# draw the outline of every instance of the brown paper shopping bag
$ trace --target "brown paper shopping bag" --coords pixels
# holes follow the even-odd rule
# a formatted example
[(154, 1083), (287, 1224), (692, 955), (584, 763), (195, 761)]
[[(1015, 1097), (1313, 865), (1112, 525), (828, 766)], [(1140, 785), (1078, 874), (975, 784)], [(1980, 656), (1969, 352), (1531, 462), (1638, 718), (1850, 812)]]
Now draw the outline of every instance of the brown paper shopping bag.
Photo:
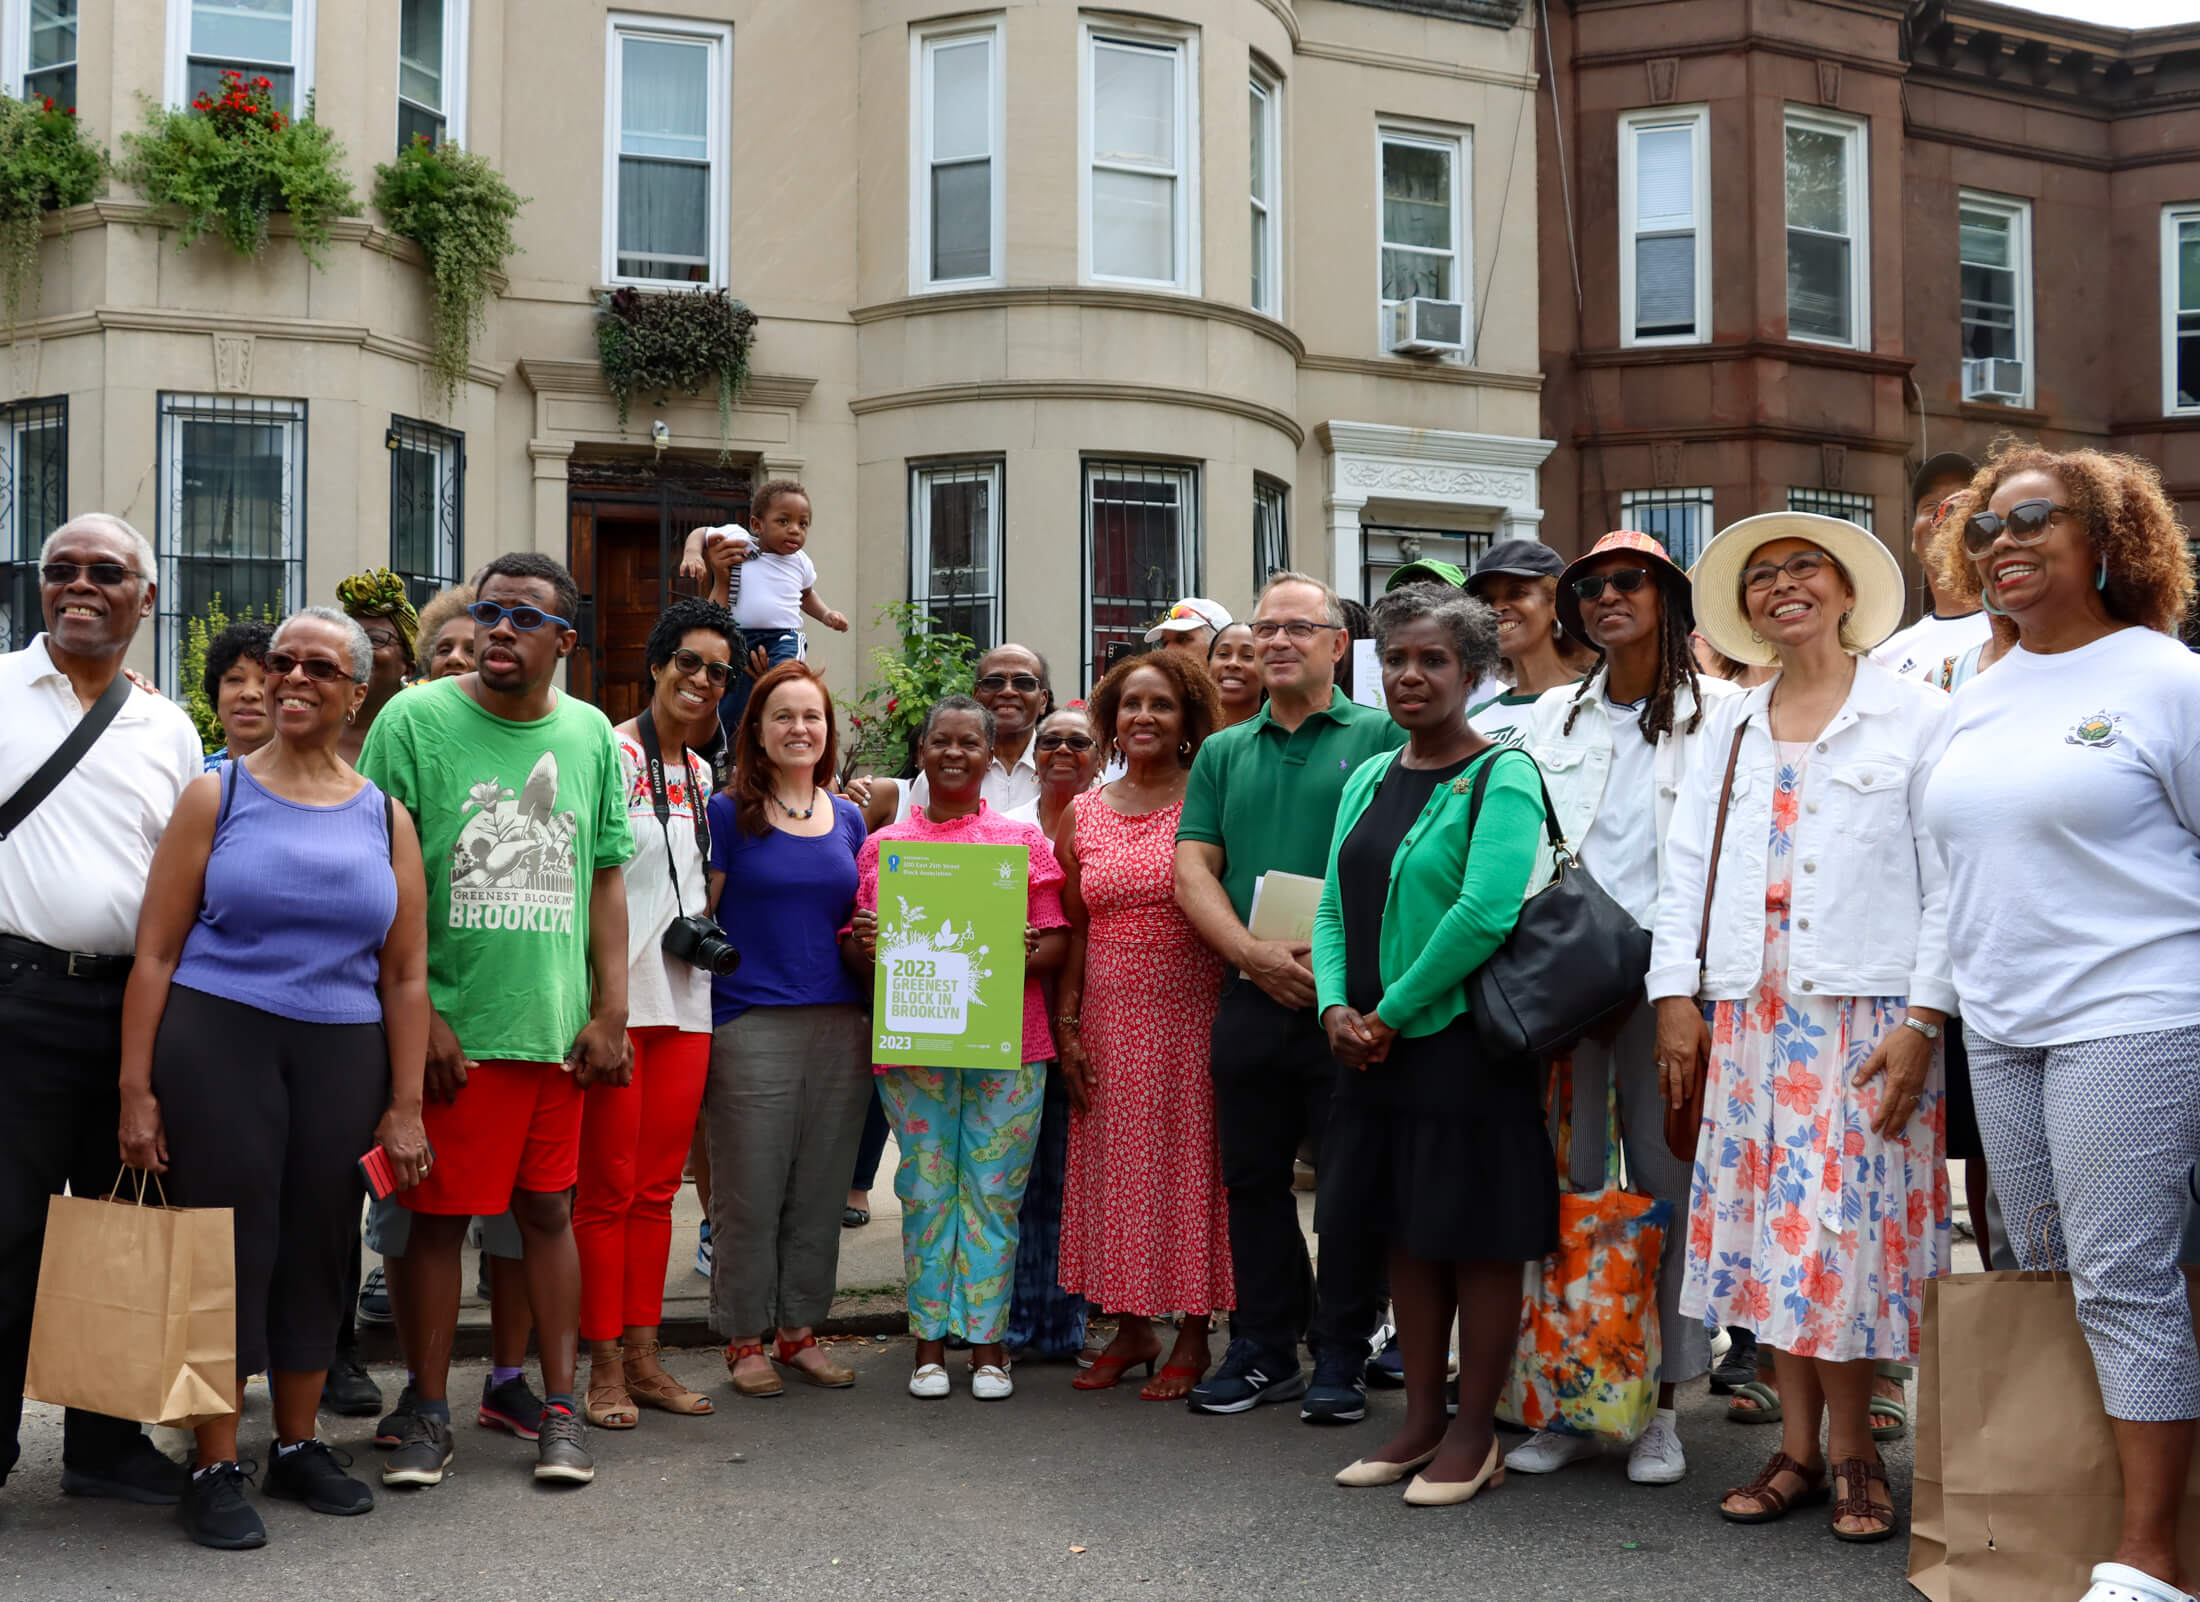
[(105, 1199), (58, 1196), (50, 1201), (24, 1392), (34, 1399), (147, 1423), (187, 1428), (232, 1411), (236, 1393), (234, 1227), (231, 1209), (180, 1209), (146, 1203), (118, 1191)]
[[(1951, 1276), (1935, 1283), (1927, 1303), (1935, 1328), (1921, 1355), (1921, 1411), (1918, 1447), (1919, 1507), (1926, 1518), (1914, 1519), (1909, 1571), (1914, 1585), (1937, 1602), (2064, 1602), (2085, 1592), (2093, 1565), (2109, 1560), (2118, 1541), (2122, 1503), (2120, 1468), (2088, 1347), (2077, 1323), (2074, 1288), (2065, 1274), (1998, 1272)], [(2189, 1571), (2200, 1571), (2200, 1450), (2196, 1454), (2180, 1525), (2180, 1558)], [(1926, 1481), (1925, 1418), (1934, 1419), (1939, 1464), (1937, 1521)]]
[(1938, 1340), (1939, 1311), (1938, 1294), (1944, 1280), (1927, 1281), (1922, 1317), (1914, 1426), (1914, 1464), (1908, 1578), (1914, 1587), (1933, 1602), (1953, 1602), (1947, 1566), (1946, 1528), (1943, 1502), (1939, 1378), (1942, 1371)]

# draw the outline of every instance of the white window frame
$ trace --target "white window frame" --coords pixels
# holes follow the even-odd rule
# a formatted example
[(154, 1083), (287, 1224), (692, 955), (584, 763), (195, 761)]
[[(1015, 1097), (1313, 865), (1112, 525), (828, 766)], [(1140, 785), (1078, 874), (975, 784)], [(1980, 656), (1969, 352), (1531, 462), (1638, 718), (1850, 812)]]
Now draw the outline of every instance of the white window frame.
[[(909, 284), (912, 295), (1002, 286), (1005, 282), (1005, 30), (997, 20), (929, 29), (918, 28), (911, 31), (910, 226)], [(940, 46), (964, 44), (981, 37), (989, 42), (990, 238), (990, 270), (986, 275), (940, 279), (932, 277), (932, 209), (933, 59)]]
[[(1961, 213), (1963, 209), (1999, 214), (2007, 223), (2011, 265), (2014, 282), (2014, 359), (2021, 363), (2024, 377), (2021, 396), (2014, 404), (2021, 408), (2031, 408), (2035, 392), (2032, 227), (2032, 202), (2027, 199), (1962, 188), (1958, 193), (1959, 343), (1961, 336)], [(2000, 404), (1980, 398), (1970, 404)]]
[[(1200, 182), (1201, 161), (1198, 34), (1190, 30), (1164, 28), (1143, 23), (1118, 25), (1086, 21), (1080, 29), (1078, 190), (1081, 281), (1195, 295), (1202, 291)], [(1092, 194), (1096, 45), (1113, 45), (1174, 53), (1178, 146), (1173, 176), (1176, 187), (1173, 226), (1174, 278), (1144, 279), (1097, 273), (1093, 266), (1094, 228)], [(1123, 168), (1147, 177), (1162, 176), (1151, 168)]]
[[(434, 113), (443, 117), (445, 141), (463, 146), (466, 142), (467, 126), (468, 47), (470, 30), (470, 0), (444, 0), (441, 79), (444, 105)], [(405, 100), (401, 88), (396, 98), (400, 102)]]
[[(0, 86), (9, 97), (20, 99), (25, 97), (24, 81), (30, 70), (31, 0), (6, 0), (0, 7)], [(78, 52), (66, 64), (77, 66), (81, 75), (82, 61), (81, 51), (83, 7), (79, 4), (77, 31)]]
[(2174, 203), (2161, 208), (2161, 378), (2162, 416), (2200, 416), (2200, 400), (2184, 405), (2178, 400), (2178, 365), (2177, 358), (2179, 297), (2179, 231), (2187, 223), (2200, 230), (2200, 203)]
[[(1709, 487), (1693, 487), (1621, 491), (1619, 527), (1651, 534), (1665, 544), (1671, 557), (1684, 568), (1692, 566), (1716, 530), (1714, 491)], [(1643, 511), (1675, 511), (1691, 513), (1689, 539), (1677, 545), (1658, 530), (1646, 526), (1655, 519), (1642, 517)]]
[(1789, 321), (1788, 339), (1798, 342), (1862, 350), (1872, 349), (1872, 309), (1870, 297), (1870, 241), (1869, 123), (1789, 105), (1784, 108), (1782, 132), (1783, 180), (1783, 312), (1787, 312), (1785, 281), (1786, 236), (1788, 231), (1785, 171), (1785, 146), (1788, 128), (1801, 128), (1843, 137), (1847, 165), (1845, 189), (1849, 210), (1851, 337), (1844, 340), (1796, 332)]
[(908, 589), (910, 602), (923, 614), (932, 605), (931, 488), (936, 481), (989, 483), (990, 526), (984, 536), (989, 546), (988, 563), (992, 577), (990, 596), (985, 606), (986, 636), (980, 642), (981, 651), (991, 649), (1004, 641), (1005, 516), (1003, 502), (1005, 464), (999, 457), (919, 461), (911, 464), (909, 528), (910, 568)]
[[(1283, 228), (1281, 78), (1256, 62), (1250, 73), (1248, 89), (1248, 116), (1260, 124), (1265, 171), (1250, 173), (1248, 225), (1253, 265), (1266, 289), (1265, 296), (1253, 293), (1251, 275), (1248, 280), (1249, 302), (1253, 310), (1278, 319), (1283, 316), (1282, 239)], [(1266, 224), (1264, 246), (1250, 235), (1252, 212), (1259, 212)]]
[[(1426, 249), (1412, 246), (1389, 247), (1384, 234), (1383, 201), (1384, 148), (1390, 144), (1443, 149), (1450, 158), (1453, 275), (1452, 296), (1465, 308), (1461, 327), (1470, 353), (1475, 340), (1475, 283), (1472, 222), (1467, 205), (1472, 147), (1471, 129), (1386, 120), (1378, 124), (1375, 148), (1373, 203), (1378, 311), (1377, 349), (1388, 353), (1392, 309), (1400, 303), (1382, 294), (1382, 255), (1385, 248)], [(1467, 351), (1456, 359), (1467, 360)]]
[[(187, 89), (193, 0), (167, 0), (167, 17), (163, 91), (165, 104), (180, 109), (191, 99)], [(292, 15), (293, 83), (291, 117), (303, 117), (314, 90), (314, 61), (317, 36), (316, 13), (318, 0), (294, 0)]]
[[(1707, 106), (1630, 110), (1619, 117), (1620, 343), (1623, 348), (1699, 344), (1711, 339), (1711, 196), (1709, 172), (1709, 115)], [(1637, 213), (1637, 135), (1685, 127), (1691, 131), (1695, 303), (1691, 333), (1638, 335), (1636, 299), (1638, 241), (1645, 232), (1671, 233), (1679, 230), (1642, 228)]]
[[(602, 189), (602, 281), (607, 284), (680, 289), (720, 289), (727, 286), (729, 270), (729, 209), (732, 25), (613, 11), (607, 18)], [(711, 212), (705, 235), (709, 260), (702, 280), (645, 278), (618, 273), (618, 174), (621, 107), (621, 40), (626, 36), (651, 37), (709, 46), (707, 139), (709, 176), (706, 187)]]
[[(1256, 595), (1274, 572), (1288, 569), (1290, 565), (1290, 487), (1282, 481), (1256, 472), (1253, 478), (1253, 502), (1254, 588)], [(1273, 550), (1264, 550), (1264, 533), (1273, 535)], [(1272, 563), (1263, 559), (1271, 554), (1277, 559)]]

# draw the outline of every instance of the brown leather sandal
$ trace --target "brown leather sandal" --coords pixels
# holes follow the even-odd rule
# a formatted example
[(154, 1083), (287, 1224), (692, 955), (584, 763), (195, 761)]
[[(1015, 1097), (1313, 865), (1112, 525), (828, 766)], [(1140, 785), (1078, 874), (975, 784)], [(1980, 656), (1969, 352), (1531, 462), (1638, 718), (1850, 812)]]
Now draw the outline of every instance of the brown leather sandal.
[[(1884, 1505), (1871, 1500), (1870, 1487), (1874, 1481), (1883, 1486), (1888, 1484), (1884, 1466), (1859, 1457), (1843, 1459), (1832, 1467), (1833, 1478), (1849, 1487), (1834, 1503), (1832, 1532), (1836, 1539), (1853, 1544), (1870, 1544), (1884, 1541), (1896, 1534), (1897, 1516), (1891, 1499)], [(1844, 1530), (1838, 1524), (1842, 1518), (1881, 1520), (1880, 1528), (1860, 1531)]]
[(638, 1426), (638, 1413), (629, 1390), (625, 1369), (624, 1348), (619, 1348), (607, 1359), (590, 1358), (589, 1373), (584, 1402), (584, 1411), (588, 1422), (598, 1428), (614, 1430), (628, 1430)]
[(624, 1349), (625, 1385), (636, 1401), (660, 1410), (683, 1415), (702, 1415), (714, 1412), (714, 1405), (707, 1397), (686, 1388), (666, 1372), (658, 1361), (661, 1343), (650, 1340)]
[[(854, 1385), (856, 1377), (853, 1370), (833, 1362), (825, 1355), (813, 1333), (791, 1342), (781, 1337), (774, 1337), (774, 1358), (777, 1363), (790, 1369), (807, 1383), (823, 1388), (846, 1388)], [(811, 1365), (799, 1364), (793, 1360), (801, 1352), (818, 1348), (821, 1361)]]
[[(1774, 1522), (1784, 1517), (1796, 1508), (1824, 1501), (1831, 1495), (1825, 1467), (1808, 1468), (1781, 1452), (1776, 1452), (1752, 1482), (1727, 1491), (1721, 1499), (1720, 1514), (1726, 1521), (1744, 1524), (1760, 1524)], [(1803, 1488), (1791, 1495), (1778, 1491), (1773, 1482), (1784, 1472), (1803, 1480)], [(1739, 1512), (1728, 1509), (1724, 1502), (1736, 1496), (1752, 1497), (1759, 1505), (1751, 1511)]]
[(729, 1343), (724, 1354), (732, 1385), (739, 1394), (752, 1397), (776, 1397), (783, 1394), (784, 1386), (777, 1372), (767, 1369), (761, 1376), (747, 1377), (735, 1372), (737, 1364), (751, 1356), (765, 1357), (766, 1349), (761, 1342)]

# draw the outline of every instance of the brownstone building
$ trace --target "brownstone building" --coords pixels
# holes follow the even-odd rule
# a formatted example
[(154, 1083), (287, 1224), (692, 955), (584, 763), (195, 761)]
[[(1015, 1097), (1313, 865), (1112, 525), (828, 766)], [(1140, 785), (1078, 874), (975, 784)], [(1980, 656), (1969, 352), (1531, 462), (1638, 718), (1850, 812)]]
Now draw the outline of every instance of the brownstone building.
[(1926, 454), (1956, 447), (1977, 455), (2000, 433), (2134, 452), (2157, 461), (2192, 522), (2200, 511), (2200, 26), (2135, 31), (2084, 24), (1974, 0), (1570, 0), (1550, 6), (1540, 203), (1544, 432), (1561, 446), (1544, 468), (1547, 538), (1576, 550), (1610, 527), (1649, 528), (1689, 560), (1712, 531), (1747, 514), (1793, 506), (1853, 517), (1907, 554), (1906, 475)]

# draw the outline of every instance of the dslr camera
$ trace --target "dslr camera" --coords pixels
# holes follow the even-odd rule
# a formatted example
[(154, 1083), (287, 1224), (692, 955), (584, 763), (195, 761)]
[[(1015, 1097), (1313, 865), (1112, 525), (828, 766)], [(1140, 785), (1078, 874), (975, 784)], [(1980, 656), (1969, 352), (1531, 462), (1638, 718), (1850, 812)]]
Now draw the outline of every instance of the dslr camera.
[(662, 949), (669, 955), (718, 977), (732, 975), (740, 965), (741, 954), (720, 926), (709, 917), (698, 914), (677, 917), (667, 927), (661, 941)]

